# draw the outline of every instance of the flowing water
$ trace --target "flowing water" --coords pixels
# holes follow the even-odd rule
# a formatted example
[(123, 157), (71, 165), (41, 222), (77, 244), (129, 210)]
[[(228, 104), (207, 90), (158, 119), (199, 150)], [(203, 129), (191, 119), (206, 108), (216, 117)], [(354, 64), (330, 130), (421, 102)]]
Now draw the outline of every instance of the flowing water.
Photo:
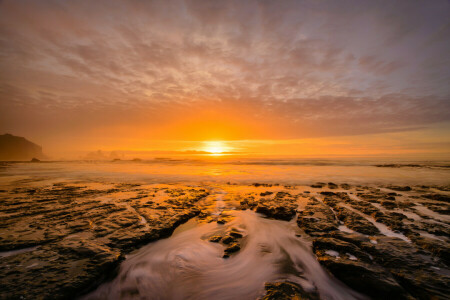
[[(264, 283), (280, 280), (289, 280), (299, 284), (308, 292), (316, 288), (324, 299), (364, 299), (364, 297), (351, 290), (330, 276), (319, 264), (311, 251), (309, 242), (298, 235), (298, 229), (295, 222), (278, 221), (264, 218), (252, 211), (234, 211), (235, 218), (232, 222), (222, 225), (216, 223), (200, 224), (187, 230), (179, 229), (169, 238), (149, 244), (128, 257), (121, 265), (118, 275), (115, 279), (102, 285), (95, 291), (82, 299), (90, 299), (255, 299), (264, 294)], [(224, 246), (218, 243), (209, 242), (208, 238), (214, 235), (223, 233), (231, 228), (240, 231), (244, 236), (241, 242), (241, 250), (229, 258), (223, 258)], [(180, 226), (192, 227), (192, 223)]]

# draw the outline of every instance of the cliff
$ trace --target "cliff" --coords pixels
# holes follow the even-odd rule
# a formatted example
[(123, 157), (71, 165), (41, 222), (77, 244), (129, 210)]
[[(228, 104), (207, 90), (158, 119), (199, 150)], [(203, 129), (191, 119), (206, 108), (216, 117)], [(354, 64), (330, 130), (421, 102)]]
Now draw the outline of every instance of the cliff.
[(29, 141), (23, 137), (16, 136), (9, 134), (0, 135), (0, 160), (18, 161), (19, 160), (31, 160), (32, 158), (36, 158), (40, 159), (45, 157), (42, 152), (42, 147)]

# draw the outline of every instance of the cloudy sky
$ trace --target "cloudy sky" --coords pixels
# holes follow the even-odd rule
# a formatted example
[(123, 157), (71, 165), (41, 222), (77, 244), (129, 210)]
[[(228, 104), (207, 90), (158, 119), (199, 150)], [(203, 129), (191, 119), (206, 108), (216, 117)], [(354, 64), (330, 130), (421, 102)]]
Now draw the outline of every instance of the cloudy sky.
[(421, 1), (299, 1), (183, 1), (39, 0), (2, 0), (0, 4), (0, 132), (21, 135), (42, 145), (47, 152), (60, 154), (70, 150), (121, 149), (150, 150), (195, 148), (195, 141), (226, 140), (238, 150), (280, 149), (279, 145), (291, 145), (292, 154), (305, 152), (336, 153), (387, 153), (394, 148), (401, 152), (450, 153), (450, 2), (445, 0)]

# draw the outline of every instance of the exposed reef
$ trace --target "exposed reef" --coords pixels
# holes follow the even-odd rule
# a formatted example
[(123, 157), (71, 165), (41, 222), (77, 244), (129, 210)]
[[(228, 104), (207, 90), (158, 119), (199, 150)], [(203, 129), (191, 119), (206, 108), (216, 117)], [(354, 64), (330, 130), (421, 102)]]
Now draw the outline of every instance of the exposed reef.
[[(71, 299), (89, 292), (106, 279), (114, 276), (115, 271), (127, 254), (150, 242), (169, 236), (181, 224), (195, 217), (198, 223), (230, 224), (235, 217), (230, 210), (253, 210), (267, 218), (290, 222), (296, 226), (302, 236), (310, 241), (310, 248), (317, 260), (330, 274), (355, 291), (374, 299), (434, 299), (445, 299), (450, 289), (449, 264), (450, 209), (448, 187), (410, 186), (354, 186), (347, 184), (319, 183), (308, 186), (288, 186), (256, 184), (250, 186), (228, 185), (170, 185), (158, 184), (148, 185), (74, 181), (48, 183), (17, 181), (1, 188), (0, 223), (0, 278), (2, 299)], [(319, 291), (288, 281), (266, 283), (263, 299), (320, 299)], [(245, 250), (247, 235), (238, 228), (231, 228), (207, 237), (206, 242), (223, 247), (223, 260), (232, 259)]]

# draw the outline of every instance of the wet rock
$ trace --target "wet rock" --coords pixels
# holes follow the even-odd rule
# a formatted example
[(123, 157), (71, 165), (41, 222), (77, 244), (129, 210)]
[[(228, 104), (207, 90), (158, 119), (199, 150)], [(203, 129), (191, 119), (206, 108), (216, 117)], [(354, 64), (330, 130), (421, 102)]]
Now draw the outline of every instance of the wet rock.
[(389, 189), (399, 191), (410, 191), (412, 190), (410, 186), (388, 186)]
[(342, 221), (348, 227), (353, 230), (363, 234), (371, 235), (375, 235), (379, 234), (379, 230), (370, 222), (360, 215), (344, 207), (337, 207), (336, 211), (338, 219)]
[(352, 187), (348, 184), (344, 183), (345, 184), (341, 184), (340, 187), (343, 189), (347, 190), (351, 188)]
[(36, 188), (30, 194), (30, 188), (17, 188), (3, 196), (0, 214), (8, 217), (0, 219), (1, 236), (0, 250), (12, 250), (31, 246), (40, 245), (36, 250), (0, 259), (0, 274), (3, 295), (9, 299), (18, 299), (22, 296), (28, 299), (46, 298), (57, 299), (69, 299), (94, 287), (101, 281), (104, 274), (111, 274), (123, 255), (146, 243), (171, 234), (176, 227), (201, 212), (193, 205), (208, 194), (204, 190), (188, 188), (178, 189), (167, 189), (167, 193), (156, 204), (150, 199), (146, 199), (147, 195), (155, 194), (157, 190), (150, 191), (135, 185), (120, 185), (112, 189), (96, 190), (85, 188), (89, 185), (69, 185), (62, 182), (51, 186)]
[(231, 254), (237, 252), (241, 249), (240, 245), (237, 243), (233, 243), (224, 250), (224, 257), (229, 257), (230, 255)]
[(450, 277), (441, 273), (436, 272), (436, 268), (445, 268), (445, 265), (440, 265), (421, 253), (410, 244), (402, 240), (386, 237), (379, 237), (376, 244), (372, 249), (368, 249), (371, 253), (375, 262), (387, 269), (402, 286), (413, 296), (420, 299), (431, 299), (434, 297), (438, 299), (446, 299), (450, 287)]
[(269, 191), (264, 192), (260, 193), (260, 196), (264, 196), (262, 197), (267, 196), (274, 194), (272, 193), (274, 192)]
[(256, 212), (261, 213), (267, 216), (267, 217), (277, 219), (289, 221), (295, 216), (297, 206), (293, 197), (292, 199), (290, 194), (283, 192), (278, 192), (273, 199), (263, 198), (260, 199), (256, 207)]
[(332, 189), (337, 189), (338, 187), (338, 185), (332, 182), (329, 182), (328, 185), (329, 188)]
[(297, 222), (298, 226), (304, 230), (307, 234), (314, 236), (318, 236), (337, 230), (338, 224), (333, 212), (330, 208), (320, 202), (316, 199), (312, 197), (308, 202), (304, 210), (299, 212)]
[(325, 255), (318, 258), (319, 262), (323, 265), (337, 278), (352, 288), (375, 299), (409, 299), (408, 294), (393, 277), (389, 272), (378, 266), (357, 260), (352, 260), (342, 257), (338, 258)]
[(320, 255), (324, 255), (324, 251), (328, 250), (332, 250), (336, 251), (341, 254), (349, 253), (353, 255), (359, 259), (366, 262), (372, 262), (369, 256), (357, 246), (355, 244), (334, 238), (330, 238), (320, 237), (322, 238), (317, 238), (313, 240), (313, 249), (315, 253)]
[(237, 230), (233, 228), (229, 233), (230, 236), (237, 238), (242, 238), (243, 236), (243, 234), (239, 231), (237, 231)]
[(260, 205), (258, 205), (255, 212), (261, 213), (267, 216), (268, 217), (283, 220), (289, 221), (290, 220), (295, 216), (295, 207), (293, 206), (289, 207), (281, 206), (268, 206), (264, 204)]
[(222, 239), (222, 243), (226, 244), (230, 244), (236, 241), (236, 238), (232, 236), (228, 235), (226, 236)]
[(309, 293), (304, 290), (301, 286), (295, 283), (287, 281), (287, 282), (266, 283), (265, 286), (266, 294), (260, 299), (265, 300), (291, 300), (295, 299), (316, 300), (321, 299), (315, 291)]
[(211, 242), (217, 243), (220, 242), (221, 238), (222, 240), (222, 236), (218, 235), (213, 235), (215, 236), (211, 236), (208, 240)]
[(421, 236), (417, 236), (409, 235), (410, 239), (422, 249), (424, 249), (436, 256), (440, 258), (447, 266), (450, 266), (450, 247), (448, 243), (435, 239), (423, 237)]
[(4, 258), (0, 262), (0, 276), (2, 280), (2, 298), (7, 299), (72, 299), (91, 289), (103, 279), (105, 274), (111, 274), (123, 258), (118, 251), (113, 250), (103, 245), (81, 241), (73, 241), (46, 245), (34, 251)]
[[(397, 207), (397, 203), (394, 201), (388, 200), (388, 199), (380, 202), (380, 204), (384, 207), (388, 209), (393, 209)], [(393, 199), (395, 200), (395, 198)]]
[(256, 202), (254, 197), (253, 196), (249, 196), (240, 201), (240, 204), (239, 209), (243, 210), (248, 209), (252, 209), (256, 207), (257, 206), (257, 202)]
[(315, 188), (323, 188), (324, 185), (325, 187), (325, 183), (320, 182), (310, 185), (310, 187)]
[(438, 194), (434, 193), (436, 194), (426, 194), (421, 196), (428, 199), (437, 200), (435, 201), (440, 201), (448, 203), (450, 203), (450, 195)]

